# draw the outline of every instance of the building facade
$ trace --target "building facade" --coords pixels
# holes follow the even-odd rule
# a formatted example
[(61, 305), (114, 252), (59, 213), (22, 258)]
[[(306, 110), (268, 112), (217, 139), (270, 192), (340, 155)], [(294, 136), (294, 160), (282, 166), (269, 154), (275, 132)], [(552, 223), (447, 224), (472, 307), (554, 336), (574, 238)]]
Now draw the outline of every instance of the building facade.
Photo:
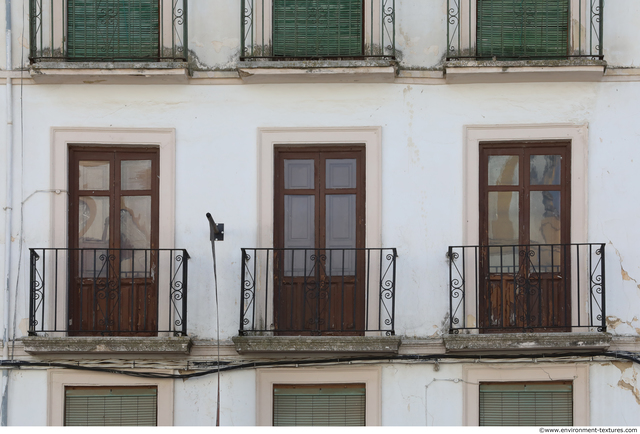
[(639, 205), (633, 193), (640, 161), (640, 66), (640, 3), (630, 0), (9, 0), (0, 17), (5, 29), (0, 68), (4, 144), (2, 153), (3, 291), (2, 423), (6, 425), (328, 425), (640, 425), (640, 296)]

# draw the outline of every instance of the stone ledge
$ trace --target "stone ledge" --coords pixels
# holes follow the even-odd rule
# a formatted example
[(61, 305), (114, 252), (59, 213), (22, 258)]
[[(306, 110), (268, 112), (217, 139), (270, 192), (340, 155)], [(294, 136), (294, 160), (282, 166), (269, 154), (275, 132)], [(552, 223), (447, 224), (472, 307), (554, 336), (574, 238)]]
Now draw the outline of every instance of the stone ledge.
[(25, 352), (33, 354), (72, 353), (89, 353), (93, 354), (112, 353), (136, 353), (153, 354), (158, 353), (189, 354), (191, 345), (190, 337), (54, 337), (26, 337), (21, 339), (24, 346)]
[(189, 78), (188, 66), (187, 62), (39, 62), (29, 67), (30, 77), (38, 84), (186, 84)]
[(396, 72), (394, 61), (379, 59), (365, 59), (342, 61), (338, 60), (290, 61), (272, 61), (266, 60), (242, 61), (237, 64), (238, 73), (243, 82), (252, 84), (273, 83), (390, 83), (395, 80)]
[(281, 353), (285, 352), (306, 353), (320, 352), (325, 353), (374, 353), (397, 354), (401, 341), (400, 337), (394, 336), (384, 337), (362, 336), (239, 336), (232, 338), (238, 354), (257, 353)]
[(516, 333), (494, 334), (449, 334), (444, 336), (444, 342), (447, 353), (462, 353), (473, 352), (477, 354), (485, 354), (516, 353), (520, 354), (541, 353), (588, 352), (606, 351), (611, 344), (612, 338), (609, 333)]
[(602, 80), (605, 74), (606, 66), (606, 61), (579, 58), (577, 59), (503, 61), (493, 60), (480, 61), (474, 60), (457, 60), (445, 62), (444, 67), (446, 82), (450, 84), (482, 83), (555, 82), (590, 82)]

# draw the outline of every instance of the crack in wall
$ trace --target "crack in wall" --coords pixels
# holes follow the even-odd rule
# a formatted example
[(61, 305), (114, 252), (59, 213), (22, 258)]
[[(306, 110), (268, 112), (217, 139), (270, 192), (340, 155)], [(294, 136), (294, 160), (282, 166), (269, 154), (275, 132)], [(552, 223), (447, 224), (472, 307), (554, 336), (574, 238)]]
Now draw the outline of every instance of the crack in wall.
[(629, 274), (624, 268), (622, 264), (623, 263), (623, 259), (619, 251), (613, 244), (610, 240), (609, 243), (614, 249), (618, 257), (620, 262), (621, 274), (623, 281), (633, 281), (636, 285), (638, 289), (640, 289), (640, 285), (637, 280), (630, 276)]

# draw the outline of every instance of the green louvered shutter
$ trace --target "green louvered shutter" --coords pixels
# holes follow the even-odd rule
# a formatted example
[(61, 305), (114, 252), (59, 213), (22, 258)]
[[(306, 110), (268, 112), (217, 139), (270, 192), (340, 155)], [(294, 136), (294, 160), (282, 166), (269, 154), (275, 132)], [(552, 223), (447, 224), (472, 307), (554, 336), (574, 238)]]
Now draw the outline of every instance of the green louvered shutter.
[(67, 34), (67, 47), (69, 60), (106, 60), (110, 61), (145, 60), (156, 60), (159, 56), (159, 0), (68, 0), (67, 17), (68, 21)]
[(287, 57), (338, 57), (361, 56), (363, 52), (363, 0), (273, 0), (273, 55)]
[(480, 426), (571, 426), (573, 422), (573, 395), (571, 382), (534, 382), (530, 383), (480, 383)]
[(65, 387), (65, 426), (157, 426), (157, 386), (144, 386), (142, 387)]
[(548, 58), (553, 57), (566, 57), (568, 53), (569, 0), (477, 0), (477, 53), (479, 57), (517, 58), (526, 57)]
[(322, 385), (274, 385), (273, 402), (273, 426), (365, 426), (365, 410), (366, 392), (364, 384), (324, 384)]

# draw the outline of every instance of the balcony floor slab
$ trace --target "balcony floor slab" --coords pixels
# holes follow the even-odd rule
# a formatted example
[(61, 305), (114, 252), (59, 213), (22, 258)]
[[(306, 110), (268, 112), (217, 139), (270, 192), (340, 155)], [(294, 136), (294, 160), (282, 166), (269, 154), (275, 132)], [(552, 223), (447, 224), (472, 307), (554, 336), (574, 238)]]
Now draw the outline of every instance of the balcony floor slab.
[(606, 61), (577, 58), (578, 59), (542, 60), (502, 61), (482, 60), (456, 60), (446, 62), (444, 67), (446, 82), (450, 84), (495, 83), (555, 82), (591, 82), (603, 80), (606, 68)]
[(184, 84), (188, 82), (189, 74), (187, 63), (183, 62), (40, 62), (31, 66), (29, 70), (31, 79), (38, 84)]
[(77, 353), (99, 354), (108, 353), (135, 353), (154, 354), (159, 353), (182, 354), (189, 354), (191, 343), (190, 337), (183, 337), (26, 337), (22, 339), (25, 352), (32, 354)]
[(504, 354), (560, 353), (587, 352), (605, 352), (611, 344), (612, 338), (609, 333), (583, 332), (581, 333), (533, 333), (449, 334), (444, 336), (444, 342), (447, 353)]
[(363, 353), (386, 354), (397, 354), (401, 341), (400, 337), (394, 336), (239, 336), (232, 338), (238, 354), (263, 353), (325, 353)]

